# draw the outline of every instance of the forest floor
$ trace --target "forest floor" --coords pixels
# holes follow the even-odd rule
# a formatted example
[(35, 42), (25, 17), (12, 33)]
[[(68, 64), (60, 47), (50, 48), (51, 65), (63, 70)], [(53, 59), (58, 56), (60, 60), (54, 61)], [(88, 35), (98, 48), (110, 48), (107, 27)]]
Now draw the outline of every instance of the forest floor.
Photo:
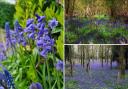
[(104, 63), (104, 67), (102, 69), (101, 64), (101, 63), (97, 61), (92, 62), (90, 63), (91, 65), (91, 69), (87, 74), (86, 69), (87, 68), (83, 68), (80, 64), (75, 64), (73, 67), (73, 77), (69, 76), (66, 76), (65, 78), (66, 86), (65, 84), (65, 89), (128, 89), (128, 70), (126, 70), (126, 75), (125, 79), (121, 80), (118, 80), (118, 76), (117, 78), (118, 72), (120, 70), (116, 69), (116, 63), (113, 64), (113, 69), (110, 69), (110, 65), (106, 63)]
[(91, 43), (100, 44), (98, 43), (103, 44), (119, 44), (119, 42), (118, 41), (122, 39), (128, 40), (128, 35), (127, 37), (128, 31), (127, 32), (128, 26), (128, 24), (121, 22), (116, 22), (116, 23), (109, 20), (89, 20), (84, 18), (82, 19), (83, 18), (79, 19), (75, 18), (71, 20), (69, 19), (65, 21), (65, 36), (66, 40), (65, 38), (65, 43), (70, 44), (93, 44)]

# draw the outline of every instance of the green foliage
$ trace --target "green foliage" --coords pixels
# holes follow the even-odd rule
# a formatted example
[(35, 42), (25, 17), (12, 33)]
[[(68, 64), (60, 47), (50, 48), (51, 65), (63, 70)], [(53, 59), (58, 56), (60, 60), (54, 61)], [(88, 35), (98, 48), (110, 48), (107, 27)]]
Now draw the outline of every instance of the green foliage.
[(7, 21), (10, 22), (11, 28), (13, 27), (13, 16), (15, 12), (15, 6), (11, 4), (4, 2), (0, 2), (0, 27), (4, 28), (5, 21), (6, 23)]
[(99, 20), (104, 19), (109, 20), (110, 17), (105, 15), (94, 15), (94, 19), (95, 18)]
[(15, 19), (19, 19), (18, 20), (23, 27), (26, 25), (26, 21), (28, 18), (32, 18), (36, 17), (34, 16), (37, 12), (39, 15), (43, 15), (47, 16), (47, 20), (48, 20), (54, 17), (55, 18), (59, 21), (62, 26), (63, 24), (63, 17), (62, 19), (63, 15), (63, 6), (60, 4), (55, 1), (57, 0), (48, 0), (46, 3), (46, 0), (26, 0), (28, 1), (24, 0), (17, 0), (16, 6), (15, 9), (16, 7)]
[[(102, 15), (104, 16), (100, 15), (102, 16), (98, 15), (96, 15), (95, 19), (88, 19), (82, 18), (84, 19), (78, 19), (76, 22), (70, 21), (65, 24), (67, 24), (66, 29), (65, 38), (66, 36), (65, 42), (68, 43), (80, 42), (85, 43), (101, 43), (101, 44), (105, 43), (109, 44), (110, 43), (116, 43), (114, 42), (121, 38), (127, 39), (128, 37), (128, 32), (125, 26), (126, 26), (126, 24), (120, 23), (121, 24), (117, 23), (119, 24), (110, 21), (109, 18), (109, 17)], [(106, 21), (108, 22), (103, 22)], [(82, 23), (79, 23), (80, 22)]]
[(113, 89), (128, 89), (128, 86), (124, 86), (118, 85)]
[(65, 35), (65, 42), (68, 43), (73, 43), (75, 40), (76, 42), (76, 40), (78, 37), (75, 33), (71, 32), (66, 32)]
[(64, 36), (64, 31), (61, 31), (61, 34), (58, 38), (58, 40), (56, 40), (57, 46), (57, 51), (59, 54), (62, 60), (64, 57), (64, 52), (63, 54), (64, 48), (63, 46), (64, 40), (63, 41), (64, 37), (63, 34)]
[(69, 80), (71, 81), (67, 81), (65, 86), (67, 87), (65, 88), (72, 89), (80, 89), (78, 85), (78, 81), (74, 80)]

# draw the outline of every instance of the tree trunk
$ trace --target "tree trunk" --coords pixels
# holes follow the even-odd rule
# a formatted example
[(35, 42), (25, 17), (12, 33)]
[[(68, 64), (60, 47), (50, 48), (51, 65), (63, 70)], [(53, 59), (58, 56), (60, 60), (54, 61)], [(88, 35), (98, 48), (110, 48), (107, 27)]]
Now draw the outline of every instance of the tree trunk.
[(125, 57), (124, 52), (124, 47), (122, 46), (120, 46), (120, 54), (119, 61), (120, 65), (119, 63), (120, 73), (120, 77), (119, 75), (120, 79), (126, 78), (125, 77), (125, 60), (124, 55)]

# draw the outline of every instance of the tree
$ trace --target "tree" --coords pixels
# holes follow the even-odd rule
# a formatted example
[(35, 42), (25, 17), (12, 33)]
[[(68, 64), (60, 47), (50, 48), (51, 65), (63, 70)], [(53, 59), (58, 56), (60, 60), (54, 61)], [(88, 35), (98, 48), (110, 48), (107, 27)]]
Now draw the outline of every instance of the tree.
[(125, 76), (125, 57), (124, 59), (125, 55), (125, 50), (124, 52), (125, 46), (120, 46), (120, 54), (119, 61), (120, 65), (119, 63), (120, 72), (120, 76), (119, 74), (120, 79), (124, 78)]
[(72, 77), (73, 75), (73, 60), (72, 62), (73, 53), (72, 46), (68, 45), (66, 45), (65, 48), (65, 63), (68, 61), (70, 64), (70, 73)]
[(4, 28), (5, 22), (9, 22), (11, 27), (12, 29), (13, 27), (13, 16), (15, 12), (15, 6), (11, 4), (5, 2), (1, 2), (0, 0), (0, 27)]

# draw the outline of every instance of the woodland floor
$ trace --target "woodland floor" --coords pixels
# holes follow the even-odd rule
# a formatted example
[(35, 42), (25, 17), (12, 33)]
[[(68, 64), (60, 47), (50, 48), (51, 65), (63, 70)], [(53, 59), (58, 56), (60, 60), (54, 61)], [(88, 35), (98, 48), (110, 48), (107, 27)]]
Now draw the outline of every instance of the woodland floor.
[(66, 86), (65, 84), (65, 89), (128, 89), (128, 70), (126, 70), (126, 75), (125, 79), (121, 80), (119, 80), (121, 81), (117, 83), (117, 81), (118, 77), (117, 79), (118, 71), (120, 70), (116, 69), (116, 64), (114, 63), (113, 65), (113, 69), (110, 69), (110, 65), (106, 63), (104, 63), (104, 67), (102, 69), (101, 64), (101, 63), (97, 61), (93, 62), (91, 62), (91, 69), (89, 73), (87, 73), (85, 68), (84, 68), (79, 64), (75, 64), (73, 68), (73, 77), (69, 76), (66, 76), (65, 78)]
[[(83, 18), (84, 19), (75, 19), (70, 21), (70, 19), (65, 21), (65, 25), (66, 29), (65, 35), (66, 39), (65, 38), (65, 43), (70, 44), (90, 44), (91, 43), (100, 44), (98, 43), (103, 44), (117, 44), (117, 39), (128, 39), (128, 37), (126, 33), (128, 33), (127, 28), (128, 30), (128, 24), (126, 24), (119, 22), (115, 23), (111, 21), (107, 20), (96, 20), (90, 21), (92, 20), (87, 20)], [(96, 24), (97, 23), (99, 24)]]

